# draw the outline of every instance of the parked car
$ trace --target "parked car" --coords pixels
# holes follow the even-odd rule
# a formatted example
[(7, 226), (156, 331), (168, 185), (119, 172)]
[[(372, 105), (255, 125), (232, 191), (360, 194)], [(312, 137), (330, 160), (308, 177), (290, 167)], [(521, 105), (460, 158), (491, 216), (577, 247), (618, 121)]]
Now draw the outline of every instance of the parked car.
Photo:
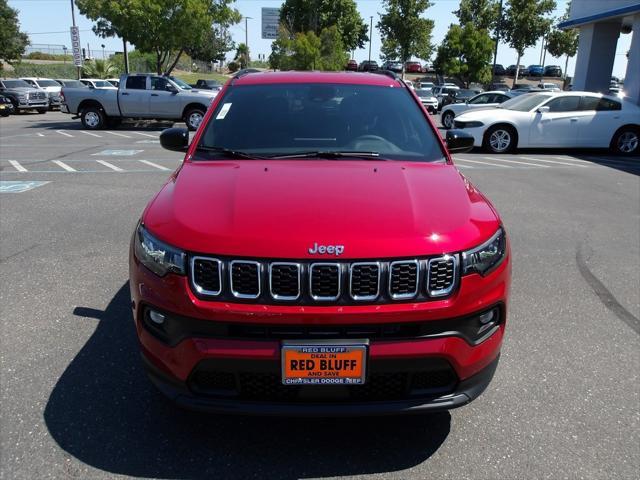
[(210, 79), (198, 79), (194, 85), (191, 85), (191, 87), (197, 89), (210, 90), (218, 92), (223, 89), (223, 84), (216, 80)]
[(535, 90), (536, 88), (534, 85), (526, 83), (517, 83), (513, 85), (512, 90)]
[(552, 91), (561, 91), (561, 89), (557, 84), (548, 82), (542, 82), (537, 85), (537, 88), (541, 90)]
[(554, 65), (549, 65), (544, 67), (544, 76), (549, 77), (558, 77), (558, 78), (562, 77), (562, 70), (560, 66)]
[(528, 72), (528, 76), (537, 76), (542, 77), (544, 74), (544, 67), (541, 65), (529, 65), (531, 66), (527, 67)]
[(452, 93), (460, 89), (459, 87), (451, 84), (439, 86), (435, 86), (432, 90), (434, 95), (438, 100), (438, 111), (442, 108), (443, 99)]
[(428, 73), (435, 73), (435, 68), (433, 64), (434, 63), (425, 63), (423, 67), (423, 72)]
[[(342, 72), (267, 72), (242, 75), (216, 99), (192, 145), (185, 129), (165, 129), (159, 139), (165, 148), (185, 154), (183, 164), (147, 205), (134, 231), (129, 258), (131, 306), (144, 366), (159, 391), (182, 406), (210, 412), (316, 416), (396, 414), (445, 410), (468, 404), (487, 387), (496, 369), (509, 309), (511, 255), (506, 230), (493, 205), (455, 168), (437, 132), (403, 82), (380, 75), (347, 75)], [(448, 152), (468, 151), (469, 136), (448, 132)]]
[(78, 88), (88, 88), (88, 86), (81, 82), (82, 81), (71, 79), (55, 79), (55, 81), (63, 87)]
[(378, 64), (377, 62), (373, 60), (369, 61), (370, 60), (366, 60), (362, 62), (361, 62), (357, 69), (360, 71), (375, 71), (379, 69)]
[(46, 92), (49, 100), (49, 109), (58, 108), (60, 107), (60, 92), (62, 87), (55, 81), (47, 78), (33, 77), (22, 77), (21, 79), (28, 83), (35, 88), (40, 89)]
[(438, 99), (434, 95), (431, 89), (420, 88), (415, 90), (416, 95), (417, 95), (422, 103), (429, 113), (433, 114), (437, 113), (438, 107)]
[(382, 69), (392, 71), (396, 73), (401, 73), (402, 71), (402, 62), (396, 61), (387, 61), (382, 65)]
[(409, 88), (413, 89), (415, 88), (414, 85), (413, 81), (406, 79), (405, 78), (404, 82)]
[(5, 117), (6, 117), (15, 112), (15, 110), (12, 102), (10, 98), (2, 94), (0, 94), (0, 116)]
[[(515, 76), (517, 67), (516, 65), (510, 65), (506, 70), (507, 75), (512, 77)], [(525, 76), (529, 73), (524, 65), (520, 65), (519, 72), (519, 76)]]
[(516, 96), (510, 92), (498, 91), (488, 91), (476, 95), (464, 103), (455, 103), (444, 106), (441, 112), (441, 125), (447, 129), (453, 128), (454, 124), (454, 118), (469, 110), (481, 108), (490, 108), (495, 107)]
[(35, 110), (42, 115), (47, 112), (49, 108), (49, 102), (47, 93), (43, 90), (35, 88), (23, 80), (19, 79), (0, 79), (0, 93), (9, 98), (13, 105), (16, 113), (27, 110)]
[(94, 79), (84, 78), (79, 81), (88, 87), (93, 89), (97, 89), (118, 90), (115, 86), (106, 80), (102, 79)]
[(61, 112), (79, 115), (84, 128), (92, 130), (103, 128), (109, 124), (115, 124), (125, 118), (165, 119), (185, 122), (190, 130), (196, 130), (203, 118), (212, 99), (218, 94), (210, 90), (196, 90), (175, 77), (167, 77), (149, 74), (122, 75), (118, 89), (110, 89), (62, 88), (63, 102), (61, 108)]
[(502, 64), (496, 64), (493, 70), (493, 74), (497, 76), (504, 76), (508, 73), (507, 72)]
[(118, 87), (119, 85), (119, 79), (115, 78), (108, 78), (110, 79), (106, 79), (109, 83), (115, 87)]
[(431, 89), (435, 87), (435, 85), (433, 82), (425, 81), (420, 81), (419, 84), (420, 88), (423, 89)]
[(347, 63), (345, 69), (345, 70), (350, 71), (357, 71), (358, 69), (358, 64), (356, 60), (352, 59), (349, 59)]
[(504, 91), (508, 91), (512, 89), (505, 83), (493, 83), (489, 85), (488, 90), (494, 91), (497, 90)]
[(413, 61), (407, 61), (409, 62), (405, 62), (405, 72), (410, 73), (423, 73), (422, 67), (420, 63), (421, 62)]
[(455, 103), (464, 103), (482, 91), (478, 89), (459, 89), (449, 93), (446, 97), (443, 98), (441, 104), (441, 109), (447, 105)]
[(498, 108), (489, 110), (469, 111), (459, 116), (454, 122), (455, 127), (473, 135), (475, 147), (483, 147), (493, 153), (505, 153), (521, 148), (610, 148), (616, 153), (630, 155), (639, 153), (640, 137), (640, 107), (615, 97), (588, 92), (539, 92), (520, 96), (503, 103)]

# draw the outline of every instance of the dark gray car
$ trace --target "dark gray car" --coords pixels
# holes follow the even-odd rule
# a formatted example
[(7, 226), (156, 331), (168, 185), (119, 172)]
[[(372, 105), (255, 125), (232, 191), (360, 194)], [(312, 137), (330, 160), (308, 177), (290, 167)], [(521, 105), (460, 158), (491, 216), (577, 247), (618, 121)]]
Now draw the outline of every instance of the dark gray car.
[(45, 91), (34, 88), (25, 81), (18, 79), (0, 79), (0, 93), (11, 99), (16, 112), (24, 110), (36, 110), (42, 114), (47, 112), (49, 108), (49, 101), (47, 93)]

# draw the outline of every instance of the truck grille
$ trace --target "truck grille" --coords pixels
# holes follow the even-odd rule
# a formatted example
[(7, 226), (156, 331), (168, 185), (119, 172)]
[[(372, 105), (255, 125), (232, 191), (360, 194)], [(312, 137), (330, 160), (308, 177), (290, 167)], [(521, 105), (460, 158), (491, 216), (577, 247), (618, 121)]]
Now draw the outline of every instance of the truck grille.
[(268, 303), (324, 304), (329, 303), (341, 304), (360, 303), (385, 303), (410, 300), (417, 301), (446, 296), (452, 293), (459, 281), (458, 255), (446, 255), (434, 258), (391, 261), (343, 262), (338, 263), (320, 262), (298, 262), (243, 260), (233, 260), (199, 256), (190, 257), (190, 282), (195, 293), (204, 298), (224, 300), (253, 300)]
[(31, 92), (28, 94), (28, 98), (31, 100), (44, 100), (47, 98), (45, 92)]

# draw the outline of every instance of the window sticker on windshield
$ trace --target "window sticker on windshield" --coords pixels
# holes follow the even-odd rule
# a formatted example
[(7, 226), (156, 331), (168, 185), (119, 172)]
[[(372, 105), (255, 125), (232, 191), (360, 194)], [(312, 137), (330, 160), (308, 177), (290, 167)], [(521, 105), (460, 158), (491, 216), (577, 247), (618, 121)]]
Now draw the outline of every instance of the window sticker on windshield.
[(225, 103), (219, 112), (216, 117), (216, 120), (223, 119), (225, 118), (230, 109), (232, 105), (232, 103)]

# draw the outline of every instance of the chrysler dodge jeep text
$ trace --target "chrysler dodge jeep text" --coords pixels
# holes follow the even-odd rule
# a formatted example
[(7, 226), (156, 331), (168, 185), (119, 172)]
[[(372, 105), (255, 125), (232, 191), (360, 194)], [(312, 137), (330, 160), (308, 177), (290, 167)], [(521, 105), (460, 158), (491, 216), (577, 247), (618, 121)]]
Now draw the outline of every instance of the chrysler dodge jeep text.
[(288, 415), (353, 415), (424, 412), (455, 408), (471, 402), (487, 387), (497, 367), (507, 314), (511, 270), (509, 240), (494, 206), (455, 168), (449, 153), (470, 150), (474, 138), (461, 131), (448, 130), (446, 142), (442, 141), (417, 95), (391, 73), (245, 72), (230, 80), (213, 102), (190, 143), (187, 129), (171, 128), (160, 135), (163, 147), (187, 153), (182, 163), (148, 205), (134, 231), (130, 254), (130, 283), (133, 313), (146, 369), (155, 386), (181, 406), (203, 411)]

